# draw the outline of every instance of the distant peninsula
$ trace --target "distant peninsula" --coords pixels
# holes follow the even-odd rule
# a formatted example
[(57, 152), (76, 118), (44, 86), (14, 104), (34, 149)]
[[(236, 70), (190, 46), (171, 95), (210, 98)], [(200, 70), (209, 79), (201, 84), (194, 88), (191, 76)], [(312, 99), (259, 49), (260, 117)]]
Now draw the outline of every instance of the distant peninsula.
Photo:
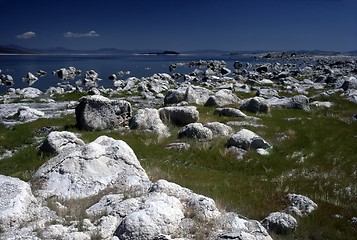
[(139, 53), (139, 55), (177, 55), (181, 54), (175, 51), (159, 51), (157, 52), (151, 52)]

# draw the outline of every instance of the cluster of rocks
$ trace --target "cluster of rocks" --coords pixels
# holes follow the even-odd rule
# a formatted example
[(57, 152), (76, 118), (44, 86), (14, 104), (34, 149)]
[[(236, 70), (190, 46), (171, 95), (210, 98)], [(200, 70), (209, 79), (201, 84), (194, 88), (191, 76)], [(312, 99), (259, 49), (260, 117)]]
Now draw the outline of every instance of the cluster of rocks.
[(304, 217), (309, 215), (317, 208), (317, 204), (307, 197), (302, 195), (296, 194), (287, 194), (286, 198), (288, 205), (283, 211), (278, 212), (274, 212), (270, 214), (260, 222), (268, 230), (274, 232), (278, 234), (287, 234), (291, 233), (297, 229), (298, 223), (297, 219), (293, 215), (300, 217)]
[[(254, 151), (266, 156), (274, 146), (246, 126), (259, 126), (259, 116), (270, 113), (272, 107), (310, 111), (312, 106), (331, 107), (333, 103), (317, 101), (322, 97), (337, 94), (357, 104), (357, 65), (355, 60), (331, 61), (319, 58), (315, 64), (291, 64), (269, 63), (257, 65), (235, 63), (233, 71), (229, 70), (224, 61), (203, 61), (170, 65), (171, 70), (181, 66), (197, 67), (192, 73), (186, 74), (157, 73), (152, 76), (140, 78), (132, 77), (122, 80), (112, 74), (113, 88), (98, 87), (99, 75), (93, 70), (87, 71), (84, 80), (77, 81), (75, 87), (67, 82), (82, 72), (73, 67), (59, 69), (53, 73), (66, 82), (56, 87), (52, 87), (43, 92), (34, 88), (15, 89), (11, 88), (0, 99), (3, 104), (0, 112), (1, 124), (10, 125), (34, 120), (45, 117), (57, 117), (62, 114), (75, 114), (78, 128), (91, 131), (121, 129), (150, 132), (161, 138), (171, 136), (169, 125), (173, 124), (180, 128), (177, 134), (178, 142), (167, 145), (167, 149), (186, 150), (190, 148), (184, 139), (191, 139), (204, 142), (217, 138), (226, 139), (225, 152), (241, 160), (247, 151)], [(267, 230), (279, 233), (289, 233), (297, 228), (297, 221), (293, 215), (306, 216), (318, 206), (306, 197), (290, 193), (287, 198), (291, 204), (281, 212), (274, 212), (260, 222), (247, 219), (235, 213), (228, 213), (218, 208), (213, 200), (173, 183), (162, 180), (152, 183), (132, 150), (125, 142), (102, 136), (87, 145), (71, 132), (51, 132), (39, 149), (56, 155), (37, 170), (29, 184), (14, 178), (0, 175), (0, 226), (3, 236), (10, 239), (20, 235), (30, 238), (54, 239), (61, 237), (67, 239), (89, 239), (97, 234), (106, 239), (193, 239), (197, 238), (218, 239), (271, 239)], [(231, 117), (237, 121), (200, 123), (200, 114), (197, 106), (213, 107), (215, 115)], [(85, 218), (68, 222), (67, 212), (71, 212), (71, 203), (88, 200), (92, 203), (85, 210)], [(52, 95), (85, 90), (79, 85), (84, 85), (89, 94), (75, 102), (54, 102)], [(243, 99), (237, 98), (237, 92), (247, 94), (251, 97)], [(36, 81), (34, 74), (28, 74), (25, 81)], [(311, 90), (318, 93), (312, 97), (306, 97)], [(112, 97), (126, 94), (125, 98)]]
[[(141, 166), (133, 151), (125, 142), (102, 136), (90, 143), (85, 144), (73, 134), (69, 132), (51, 132), (41, 146), (40, 150), (58, 154), (48, 161), (38, 169), (29, 183), (24, 182), (15, 178), (0, 175), (0, 225), (2, 238), (13, 239), (17, 237), (36, 239), (90, 239), (96, 237), (103, 239), (210, 239), (271, 239), (267, 231), (260, 222), (245, 218), (233, 212), (226, 212), (219, 209), (213, 199), (204, 196), (165, 180), (151, 182), (145, 171)], [(85, 213), (82, 218), (69, 220), (69, 213), (79, 205)]]
[(74, 80), (76, 76), (80, 76), (81, 74), (81, 70), (71, 66), (67, 69), (65, 68), (61, 68), (52, 72), (53, 75), (57, 75), (61, 80), (69, 81), (67, 80)]

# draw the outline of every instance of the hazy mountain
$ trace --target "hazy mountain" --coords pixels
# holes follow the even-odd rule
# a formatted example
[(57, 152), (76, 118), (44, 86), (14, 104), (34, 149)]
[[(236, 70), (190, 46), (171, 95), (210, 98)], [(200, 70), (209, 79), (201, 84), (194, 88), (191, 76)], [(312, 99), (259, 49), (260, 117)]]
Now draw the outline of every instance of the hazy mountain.
[(37, 52), (31, 49), (24, 48), (20, 46), (14, 45), (0, 45), (0, 54), (33, 54), (37, 53)]
[[(212, 56), (213, 55), (227, 55), (250, 54), (254, 54), (274, 52), (283, 52), (281, 51), (267, 51), (269, 50), (261, 51), (228, 51), (212, 49), (195, 50), (189, 51), (178, 52), (170, 50), (154, 49), (139, 50), (137, 49), (132, 50), (128, 50), (113, 48), (102, 48), (95, 50), (77, 50), (60, 47), (51, 48), (45, 49), (35, 49), (25, 48), (20, 46), (14, 45), (0, 45), (0, 54), (103, 54), (126, 55), (141, 54), (164, 55), (174, 55), (182, 53), (183, 54), (208, 55)], [(288, 53), (295, 52), (298, 54), (324, 55), (331, 55), (340, 54), (340, 52), (329, 51), (311, 50), (300, 50), (298, 51), (285, 51)], [(353, 51), (346, 52), (346, 54), (357, 55), (357, 50)]]

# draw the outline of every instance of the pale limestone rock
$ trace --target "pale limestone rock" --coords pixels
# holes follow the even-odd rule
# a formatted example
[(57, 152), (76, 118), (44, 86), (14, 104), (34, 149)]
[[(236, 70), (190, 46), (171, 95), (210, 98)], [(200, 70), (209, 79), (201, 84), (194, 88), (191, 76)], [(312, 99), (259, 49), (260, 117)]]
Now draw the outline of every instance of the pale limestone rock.
[(66, 131), (59, 132), (57, 131), (53, 131), (48, 134), (48, 135), (40, 147), (40, 150), (46, 152), (55, 153), (59, 153), (62, 151), (72, 149), (85, 145), (85, 143), (74, 134), (74, 133)]
[(119, 140), (115, 140), (106, 136), (101, 136), (94, 141), (78, 148), (70, 152), (63, 152), (48, 161), (38, 169), (34, 176), (34, 181), (40, 181), (40, 187), (38, 190), (39, 194), (45, 197), (56, 196), (64, 199), (81, 198), (96, 195), (101, 191), (111, 187), (116, 188), (118, 192), (124, 193), (128, 191), (139, 193), (145, 191), (149, 186), (150, 182), (145, 171), (141, 166), (132, 149), (123, 141)]
[(159, 111), (156, 109), (150, 108), (146, 108), (144, 109), (139, 109), (137, 113), (134, 117), (130, 119), (129, 123), (129, 127), (132, 129), (144, 130), (157, 134), (162, 137), (167, 137), (170, 135), (169, 130), (167, 126), (163, 124), (162, 120), (160, 118)]
[(246, 129), (242, 129), (242, 130), (231, 136), (231, 137), (227, 142), (227, 147), (233, 146), (247, 150), (251, 149), (256, 150), (260, 148), (264, 149), (268, 149), (272, 147), (272, 146), (261, 137), (255, 133), (251, 131)]
[(4, 227), (20, 223), (29, 219), (30, 219), (31, 215), (29, 211), (33, 204), (37, 203), (36, 199), (33, 195), (29, 184), (17, 178), (0, 175), (0, 226), (4, 226)]

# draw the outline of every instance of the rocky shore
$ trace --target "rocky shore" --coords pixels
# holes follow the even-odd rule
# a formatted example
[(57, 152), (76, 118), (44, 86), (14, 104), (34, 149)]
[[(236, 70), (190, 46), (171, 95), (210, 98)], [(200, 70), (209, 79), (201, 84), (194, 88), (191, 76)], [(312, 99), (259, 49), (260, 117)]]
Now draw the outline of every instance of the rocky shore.
[[(154, 134), (159, 139), (177, 135), (177, 139), (165, 148), (188, 152), (192, 143), (205, 143), (222, 138), (225, 144), (220, 147), (234, 159), (241, 162), (251, 151), (266, 157), (273, 151), (275, 142), (266, 141), (265, 136), (252, 131), (251, 126), (262, 126), (260, 119), (275, 109), (310, 112), (312, 108), (330, 108), (336, 103), (329, 96), (337, 96), (343, 101), (357, 104), (357, 59), (350, 57), (306, 57), (292, 56), (293, 60), (254, 65), (238, 62), (228, 67), (224, 61), (204, 61), (171, 64), (172, 73), (158, 73), (148, 77), (119, 79), (117, 74), (109, 76), (113, 84), (112, 88), (100, 87), (100, 76), (93, 70), (87, 71), (84, 78), (74, 83), (70, 82), (82, 72), (75, 68), (57, 70), (53, 73), (63, 80), (63, 84), (42, 91), (32, 87), (20, 89), (9, 88), (7, 92), (0, 96), (0, 124), (10, 129), (22, 124), (45, 118), (59, 118), (65, 115), (75, 115), (74, 125), (82, 131), (97, 131), (140, 132)], [(38, 152), (53, 156), (30, 177), (28, 182), (9, 176), (0, 175), (0, 239), (241, 239), (272, 239), (271, 234), (291, 234), (299, 225), (299, 217), (307, 217), (318, 208), (312, 197), (293, 192), (286, 194), (286, 205), (262, 219), (254, 220), (241, 216), (239, 212), (233, 212), (222, 209), (213, 199), (164, 179), (153, 181), (130, 146), (126, 142), (103, 135), (90, 142), (86, 143), (75, 133), (50, 129), (44, 138), (37, 139)], [(221, 121), (202, 122), (202, 108), (213, 108), (216, 115), (230, 121)], [(192, 71), (184, 75), (173, 71), (183, 66), (189, 67)], [(60, 96), (81, 94), (82, 98), (63, 101)], [(17, 151), (8, 154), (9, 149), (0, 147), (2, 159), (8, 158)], [(11, 85), (11, 76), (1, 76), (2, 84)], [(91, 203), (89, 207), (79, 212), (74, 210), (85, 203)], [(351, 122), (356, 121), (357, 107), (356, 112), (350, 116)], [(33, 74), (27, 76), (30, 82), (34, 80)], [(180, 130), (174, 133), (172, 126)]]

